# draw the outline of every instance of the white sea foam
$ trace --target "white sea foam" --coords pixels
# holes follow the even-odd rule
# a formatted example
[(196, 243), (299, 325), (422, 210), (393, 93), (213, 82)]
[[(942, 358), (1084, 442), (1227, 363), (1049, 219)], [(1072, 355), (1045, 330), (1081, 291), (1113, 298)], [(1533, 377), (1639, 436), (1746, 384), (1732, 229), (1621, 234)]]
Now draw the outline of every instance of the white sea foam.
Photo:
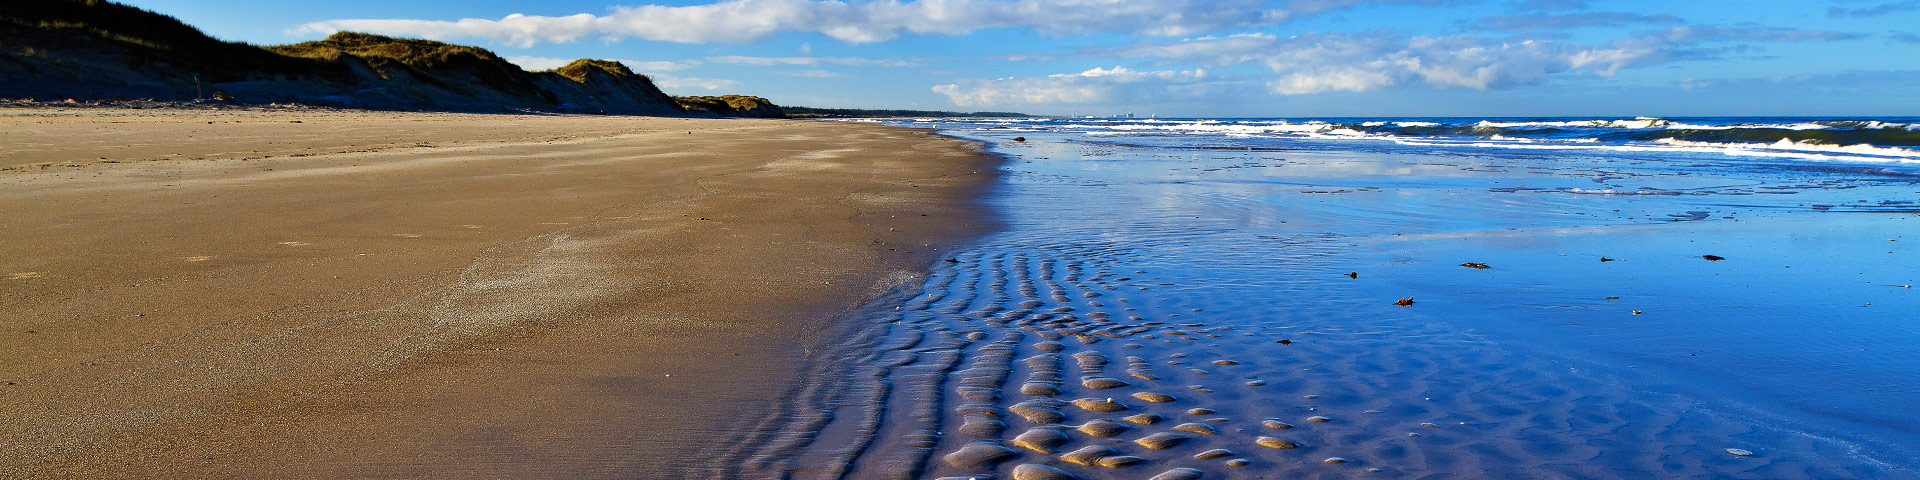
[(1672, 123), (1664, 119), (1647, 117), (1640, 117), (1629, 120), (1620, 119), (1612, 120), (1597, 119), (1593, 120), (1561, 121), (1521, 122), (1503, 122), (1488, 120), (1482, 120), (1474, 125), (1480, 127), (1507, 128), (1542, 127), (1573, 127), (1596, 128), (1645, 129), (1663, 127)]
[(1882, 147), (1866, 144), (1838, 145), (1795, 141), (1785, 138), (1770, 144), (1726, 142), (1697, 142), (1664, 138), (1653, 141), (1655, 143), (1680, 147), (1699, 147), (1724, 149), (1730, 152), (1741, 151), (1761, 152), (1776, 151), (1834, 153), (1920, 161), (1920, 150), (1894, 147)]

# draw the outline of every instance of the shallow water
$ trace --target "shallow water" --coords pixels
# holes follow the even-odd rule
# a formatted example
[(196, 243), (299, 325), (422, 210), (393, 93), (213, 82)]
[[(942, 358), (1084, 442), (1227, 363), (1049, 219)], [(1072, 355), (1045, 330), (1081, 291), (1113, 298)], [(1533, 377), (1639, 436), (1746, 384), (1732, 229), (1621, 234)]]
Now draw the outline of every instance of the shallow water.
[[(1916, 478), (1920, 453), (1920, 290), (1918, 179), (1899, 158), (1826, 159), (1651, 148), (1560, 150), (1494, 147), (1458, 139), (1364, 141), (1306, 136), (1248, 136), (1236, 131), (1135, 132), (1078, 122), (899, 121), (989, 143), (1007, 156), (1005, 183), (991, 198), (1007, 227), (937, 264), (926, 282), (872, 305), (846, 334), (822, 339), (817, 374), (749, 443), (741, 477), (856, 478), (1029, 477), (1042, 465), (1082, 478), (1142, 478), (1179, 468), (1198, 469), (1208, 478), (1340, 478), (1373, 474), (1398, 478)], [(1075, 406), (1076, 399), (1111, 400), (1126, 409), (1104, 413)], [(1134, 457), (1138, 463), (1113, 468), (1074, 462), (1102, 457)], [(1164, 433), (1185, 438), (1162, 450), (1135, 441)], [(1122, 420), (1143, 412), (1165, 418), (1150, 425)], [(1260, 436), (1291, 442), (1297, 449), (1262, 446)], [(1134, 394), (1165, 394), (1171, 402), (1148, 402)]]

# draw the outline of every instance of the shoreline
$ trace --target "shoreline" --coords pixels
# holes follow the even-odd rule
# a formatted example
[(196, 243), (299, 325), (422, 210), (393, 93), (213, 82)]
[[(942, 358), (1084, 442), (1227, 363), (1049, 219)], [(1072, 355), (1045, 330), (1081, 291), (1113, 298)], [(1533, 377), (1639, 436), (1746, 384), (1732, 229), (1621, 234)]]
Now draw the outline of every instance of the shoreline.
[(361, 112), (4, 109), (9, 149), (0, 165), (0, 208), (8, 218), (0, 253), (7, 275), (0, 308), (21, 314), (0, 323), (8, 344), (0, 406), (11, 419), (0, 477), (169, 476), (235, 477), (504, 476), (606, 477), (696, 467), (727, 433), (779, 400), (802, 362), (809, 335), (893, 285), (922, 278), (942, 247), (994, 228), (978, 198), (1001, 159), (970, 142), (908, 129), (855, 124), (770, 120)]

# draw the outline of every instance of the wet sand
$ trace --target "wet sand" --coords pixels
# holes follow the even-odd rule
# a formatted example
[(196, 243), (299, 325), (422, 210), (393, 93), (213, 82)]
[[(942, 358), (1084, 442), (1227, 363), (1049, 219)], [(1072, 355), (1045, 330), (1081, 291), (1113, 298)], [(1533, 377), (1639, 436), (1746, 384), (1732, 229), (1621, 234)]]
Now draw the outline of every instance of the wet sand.
[[(1148, 135), (1113, 138), (1023, 128), (1024, 121), (955, 126), (944, 132), (988, 142), (1009, 158), (1001, 185), (988, 198), (1005, 227), (941, 258), (923, 285), (874, 302), (834, 353), (847, 368), (814, 370), (812, 378), (838, 378), (839, 389), (792, 397), (789, 417), (822, 424), (819, 435), (769, 441), (735, 478), (1141, 479), (1390, 478), (1912, 478), (1910, 416), (1896, 403), (1910, 392), (1913, 296), (1911, 255), (1911, 178), (1843, 170), (1812, 176), (1802, 169), (1695, 158), (1565, 157), (1313, 144), (1261, 152), (1236, 139)], [(1598, 184), (1609, 194), (1554, 186)], [(1763, 388), (1810, 392), (1785, 397)]]
[(10, 110), (0, 114), (0, 356), (0, 478), (392, 478), (652, 478), (709, 476), (733, 468), (714, 458), (747, 435), (779, 435), (777, 400), (791, 395), (813, 346), (831, 343), (838, 316), (900, 285), (920, 285), (941, 247), (986, 227), (972, 200), (991, 177), (993, 159), (967, 143), (903, 128), (782, 121), (290, 111)]

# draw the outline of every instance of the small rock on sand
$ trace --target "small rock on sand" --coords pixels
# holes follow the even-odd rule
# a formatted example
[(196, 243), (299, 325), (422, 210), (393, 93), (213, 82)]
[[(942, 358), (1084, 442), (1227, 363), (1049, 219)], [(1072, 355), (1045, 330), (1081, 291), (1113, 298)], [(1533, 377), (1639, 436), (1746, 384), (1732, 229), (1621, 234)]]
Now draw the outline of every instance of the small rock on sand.
[(1250, 461), (1246, 459), (1233, 459), (1225, 462), (1225, 465), (1232, 467), (1241, 467), (1249, 465)]
[(989, 469), (995, 465), (1018, 455), (1014, 450), (996, 444), (981, 442), (971, 442), (957, 450), (943, 457), (947, 463), (956, 468), (972, 470), (982, 470)]
[(1095, 445), (1081, 448), (1060, 456), (1061, 460), (1071, 463), (1084, 466), (1091, 466), (1096, 464), (1103, 458), (1121, 455), (1118, 450), (1104, 445)]
[(1175, 468), (1153, 476), (1148, 480), (1197, 480), (1203, 477), (1204, 472), (1200, 470), (1191, 468)]
[(1159, 432), (1140, 438), (1133, 442), (1143, 447), (1155, 450), (1162, 450), (1175, 447), (1193, 438), (1183, 434), (1168, 432)]
[(1301, 446), (1292, 442), (1273, 437), (1261, 436), (1256, 439), (1256, 444), (1269, 448), (1280, 449), (1295, 449)]
[(1078, 478), (1057, 468), (1036, 464), (1020, 464), (1013, 469), (1013, 479), (1018, 480), (1071, 480)]

